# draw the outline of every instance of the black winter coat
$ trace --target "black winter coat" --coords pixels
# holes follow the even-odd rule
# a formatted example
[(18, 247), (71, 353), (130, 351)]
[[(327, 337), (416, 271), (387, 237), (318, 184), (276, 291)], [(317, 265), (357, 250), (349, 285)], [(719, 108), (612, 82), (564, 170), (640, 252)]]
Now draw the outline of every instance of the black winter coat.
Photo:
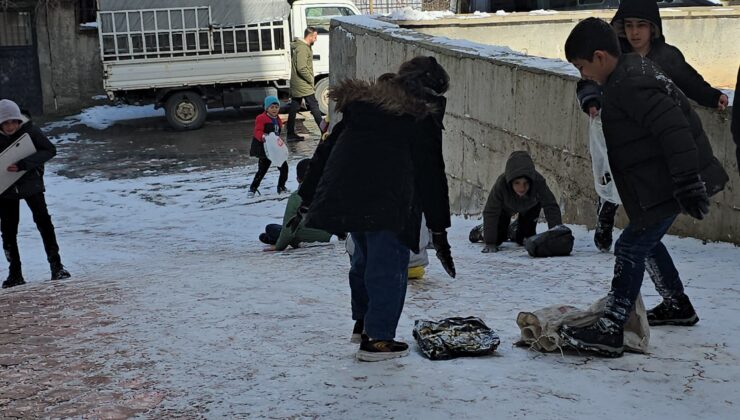
[(732, 108), (732, 115), (731, 130), (733, 137), (734, 142), (736, 146), (736, 158), (739, 170), (740, 168), (740, 95), (737, 91), (740, 87), (740, 67), (738, 70), (738, 77), (736, 85), (736, 91), (734, 97)]
[(443, 97), (421, 99), (411, 95), (393, 81), (374, 83), (352, 80), (348, 80), (341, 83), (331, 94), (343, 116), (330, 135), (316, 150), (308, 173), (299, 190), (299, 194), (309, 207), (306, 226), (333, 232), (361, 232), (387, 230), (399, 233), (400, 240), (413, 251), (418, 253), (422, 212), (426, 217), (426, 225), (434, 231), (443, 231), (450, 226), (448, 188), (442, 152), (442, 122), (445, 104)]
[(611, 23), (618, 35), (623, 53), (629, 53), (634, 52), (626, 38), (624, 23), (624, 18), (637, 18), (646, 20), (653, 25), (654, 36), (647, 57), (659, 66), (663, 71), (683, 92), (689, 98), (706, 107), (716, 108), (722, 92), (708, 84), (698, 72), (690, 65), (686, 61), (679, 49), (665, 42), (662, 27), (662, 22), (656, 2), (641, 0), (623, 0)]
[(651, 61), (636, 54), (625, 54), (620, 57), (616, 68), (603, 87), (603, 107), (601, 115), (610, 166), (620, 196), (631, 223), (639, 227), (649, 226), (669, 216), (680, 213), (679, 203), (673, 198), (674, 180), (681, 177), (700, 174), (710, 196), (722, 190), (729, 178), (720, 163), (714, 156), (700, 120), (682, 91)]
[(44, 167), (44, 163), (56, 155), (56, 148), (41, 131), (30, 121), (24, 123), (17, 132), (10, 136), (6, 135), (0, 130), (0, 151), (3, 151), (24, 134), (28, 133), (36, 149), (35, 153), (23, 159), (16, 163), (20, 170), (28, 171), (23, 176), (10, 187), (0, 195), (0, 199), (22, 199), (45, 191), (43, 179)]
[[(498, 225), (500, 217), (510, 218), (514, 213), (523, 213), (539, 204), (543, 208), (548, 225), (551, 228), (562, 223), (562, 219), (560, 209), (554, 196), (542, 175), (536, 171), (534, 164), (529, 154), (524, 151), (516, 151), (511, 154), (507, 161), (504, 174), (499, 176), (491, 190), (484, 209), (484, 239), (487, 244), (498, 244)], [(526, 177), (530, 182), (530, 188), (526, 196), (520, 197), (512, 189), (512, 181), (521, 177)]]

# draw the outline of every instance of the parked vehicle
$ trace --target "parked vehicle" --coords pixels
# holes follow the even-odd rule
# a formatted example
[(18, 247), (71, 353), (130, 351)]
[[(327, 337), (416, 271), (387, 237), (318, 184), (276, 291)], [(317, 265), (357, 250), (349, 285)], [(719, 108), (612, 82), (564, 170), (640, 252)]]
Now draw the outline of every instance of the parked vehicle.
[(110, 99), (133, 103), (154, 103), (156, 109), (164, 106), (167, 120), (174, 129), (197, 129), (203, 125), (208, 108), (259, 106), (266, 95), (287, 97), (291, 70), (290, 40), (302, 37), (306, 26), (318, 27), (319, 37), (313, 49), (316, 93), (322, 112), (328, 112), (329, 22), (332, 17), (360, 14), (354, 3), (348, 0), (300, 0), (289, 3), (284, 0), (140, 0), (99, 0), (98, 25), (102, 64), (104, 68), (104, 87)]
[[(529, 11), (541, 9), (558, 10), (575, 10), (598, 9), (615, 9), (619, 7), (619, 0), (471, 0), (469, 13), (476, 11), (487, 12), (494, 12), (498, 10), (504, 10), (508, 12)], [(710, 0), (657, 0), (659, 7), (681, 7), (704, 6), (717, 6), (717, 2)]]

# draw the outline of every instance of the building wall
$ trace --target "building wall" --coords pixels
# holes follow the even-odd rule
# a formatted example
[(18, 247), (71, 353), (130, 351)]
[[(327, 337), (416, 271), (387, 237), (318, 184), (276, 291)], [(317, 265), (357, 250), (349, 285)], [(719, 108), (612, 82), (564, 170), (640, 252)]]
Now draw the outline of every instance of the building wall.
[(75, 11), (76, 1), (60, 1), (59, 6), (47, 9), (43, 7), (37, 8), (36, 21), (37, 42), (44, 103), (44, 111), (48, 114), (62, 114), (78, 112), (81, 108), (94, 104), (93, 96), (104, 94), (102, 82), (102, 68), (99, 51), (98, 34), (96, 29), (80, 30)]
[[(540, 172), (544, 175), (560, 204), (567, 223), (594, 225), (597, 196), (594, 190), (587, 136), (587, 117), (579, 110), (575, 97), (577, 74), (569, 64), (551, 59), (525, 57), (489, 46), (437, 38), (390, 24), (381, 24), (365, 16), (332, 20), (331, 83), (346, 77), (372, 79), (385, 72), (395, 70), (404, 61), (418, 55), (434, 55), (450, 74), (451, 82), (445, 119), (444, 150), (453, 213), (476, 217), (480, 214), (490, 189), (497, 176), (503, 172), (506, 159), (514, 150), (527, 150), (532, 156)], [(697, 109), (711, 140), (715, 153), (732, 178), (725, 191), (712, 198), (712, 206), (708, 219), (699, 223), (685, 216), (680, 216), (671, 233), (706, 239), (740, 243), (740, 183), (727, 114), (705, 109)], [(625, 224), (625, 218), (621, 214), (618, 223)]]

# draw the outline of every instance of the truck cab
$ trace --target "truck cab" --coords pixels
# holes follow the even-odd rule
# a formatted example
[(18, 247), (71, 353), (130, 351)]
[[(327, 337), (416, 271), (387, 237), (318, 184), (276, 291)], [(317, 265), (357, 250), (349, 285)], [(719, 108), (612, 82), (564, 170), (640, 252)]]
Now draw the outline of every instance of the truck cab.
[(313, 46), (313, 66), (316, 85), (316, 96), (322, 113), (328, 114), (329, 60), (329, 38), (330, 20), (335, 17), (348, 16), (360, 14), (359, 10), (351, 1), (325, 0), (298, 0), (293, 3), (290, 17), (293, 39), (302, 39), (305, 28), (309, 26), (318, 29), (318, 40)]

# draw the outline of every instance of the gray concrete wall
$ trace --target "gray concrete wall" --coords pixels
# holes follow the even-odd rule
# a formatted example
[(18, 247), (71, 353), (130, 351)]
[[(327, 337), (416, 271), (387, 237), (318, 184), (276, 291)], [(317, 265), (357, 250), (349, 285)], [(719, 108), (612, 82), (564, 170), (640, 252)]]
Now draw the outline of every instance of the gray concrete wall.
[(97, 30), (80, 30), (76, 20), (75, 9), (75, 2), (63, 1), (58, 6), (47, 9), (41, 7), (37, 9), (36, 20), (36, 30), (40, 71), (44, 102), (44, 112), (51, 114), (61, 114), (78, 112), (81, 108), (95, 103), (92, 96), (105, 94), (102, 84), (102, 66), (100, 61), (98, 35)]
[[(379, 29), (368, 17), (333, 20), (330, 83), (348, 77), (370, 79), (388, 71), (394, 71), (404, 61), (418, 55), (434, 55), (449, 73), (451, 80), (445, 124), (444, 153), (450, 187), (451, 204), (453, 213), (474, 216), (479, 215), (494, 180), (503, 171), (506, 158), (514, 150), (527, 150), (532, 156), (539, 170), (546, 178), (561, 206), (566, 222), (594, 226), (596, 195), (593, 185), (587, 135), (587, 117), (579, 110), (575, 99), (576, 73), (567, 63), (517, 56), (483, 46), (449, 42), (388, 24)], [(731, 175), (731, 181), (726, 190), (712, 199), (712, 210), (707, 221), (696, 223), (683, 215), (674, 226), (672, 233), (707, 239), (740, 243), (740, 182), (729, 128), (728, 114), (698, 109), (717, 156)], [(619, 222), (625, 224), (625, 218), (621, 216)]]
[[(565, 59), (563, 48), (566, 39), (575, 22), (590, 16), (595, 16), (610, 21), (615, 10), (587, 12), (563, 12), (547, 16), (530, 16), (525, 13), (514, 13), (504, 16), (493, 16), (481, 19), (465, 19), (460, 17), (433, 21), (401, 22), (401, 26), (426, 34), (470, 41), (486, 44), (507, 46), (516, 51), (535, 56)], [(714, 8), (675, 8), (661, 9), (663, 27), (667, 42), (678, 47), (690, 63), (714, 86), (733, 89), (736, 82), (737, 68), (740, 63), (740, 23), (740, 7), (718, 7)]]

